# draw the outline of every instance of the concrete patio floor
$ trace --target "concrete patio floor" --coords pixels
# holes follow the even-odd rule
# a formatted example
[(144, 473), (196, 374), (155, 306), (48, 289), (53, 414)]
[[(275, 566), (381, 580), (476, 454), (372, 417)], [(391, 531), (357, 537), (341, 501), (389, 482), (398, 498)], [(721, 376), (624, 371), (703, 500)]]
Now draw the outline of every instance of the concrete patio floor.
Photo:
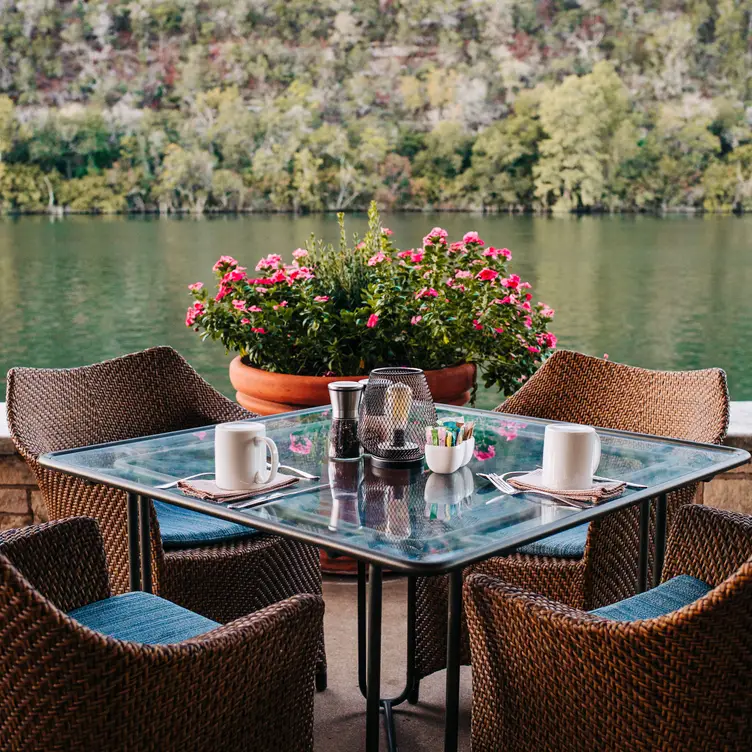
[[(326, 605), (325, 624), (328, 670), (328, 690), (316, 695), (315, 732), (316, 752), (362, 752), (365, 748), (365, 701), (358, 690), (357, 675), (357, 586), (355, 578), (326, 578), (324, 582), (324, 597)], [(399, 752), (441, 752), (444, 741), (444, 698), (445, 672), (441, 671), (421, 681), (419, 704), (414, 706), (404, 703), (394, 710)], [(406, 608), (407, 582), (405, 578), (385, 577), (383, 588), (382, 655), (382, 696), (398, 694), (404, 688), (406, 645)], [(471, 679), (469, 667), (463, 667), (461, 676), (460, 711), (460, 750), (470, 751), (469, 731), (470, 727)], [(382, 718), (381, 750), (387, 750)]]

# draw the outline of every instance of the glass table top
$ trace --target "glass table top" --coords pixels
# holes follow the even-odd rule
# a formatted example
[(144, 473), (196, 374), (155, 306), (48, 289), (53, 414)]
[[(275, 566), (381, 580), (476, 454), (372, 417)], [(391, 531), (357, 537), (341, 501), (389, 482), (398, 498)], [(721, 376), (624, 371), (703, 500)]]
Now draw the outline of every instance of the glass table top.
[(433, 474), (425, 467), (413, 472), (374, 467), (367, 456), (355, 461), (328, 460), (329, 408), (319, 408), (263, 418), (268, 434), (277, 444), (281, 463), (321, 476), (321, 481), (303, 481), (282, 491), (313, 489), (300, 493), (244, 510), (230, 510), (226, 503), (196, 500), (175, 489), (156, 489), (159, 484), (214, 470), (214, 428), (208, 427), (43, 455), (42, 465), (130, 491), (291, 537), (403, 571), (436, 573), (465, 565), (540, 538), (744, 463), (750, 456), (741, 449), (698, 444), (598, 429), (603, 451), (597, 474), (649, 486), (644, 490), (627, 489), (619, 498), (585, 510), (549, 504), (535, 495), (504, 496), (476, 473), (532, 470), (541, 464), (545, 421), (471, 409), (437, 406), (439, 418), (460, 415), (475, 421), (476, 448), (470, 464), (450, 476)]

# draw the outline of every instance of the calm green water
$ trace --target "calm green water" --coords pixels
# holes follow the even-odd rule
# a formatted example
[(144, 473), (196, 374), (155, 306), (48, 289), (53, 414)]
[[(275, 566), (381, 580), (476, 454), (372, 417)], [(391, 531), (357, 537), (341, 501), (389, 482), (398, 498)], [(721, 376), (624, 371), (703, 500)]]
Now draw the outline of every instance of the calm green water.
[[(454, 238), (474, 228), (488, 244), (508, 247), (514, 252), (513, 270), (533, 283), (535, 300), (543, 300), (557, 310), (553, 328), (562, 346), (649, 368), (686, 369), (719, 366), (727, 371), (733, 400), (752, 399), (752, 218), (688, 217), (523, 218), (416, 214), (385, 217), (399, 247), (413, 247), (434, 224), (446, 227)], [(160, 219), (73, 217), (61, 220), (36, 217), (0, 220), (0, 379), (14, 364), (44, 367), (78, 366), (158, 344), (174, 345), (217, 388), (232, 395), (227, 373), (228, 356), (215, 343), (204, 343), (183, 325), (184, 313), (189, 301), (186, 285), (197, 280), (211, 281), (211, 266), (220, 254), (232, 254), (251, 269), (261, 256), (273, 251), (289, 255), (312, 231), (334, 242), (338, 234), (335, 216), (294, 217), (277, 215), (202, 219)], [(499, 402), (499, 394), (481, 393), (478, 405), (491, 407)], [(353, 216), (348, 225), (362, 234), (366, 219)]]

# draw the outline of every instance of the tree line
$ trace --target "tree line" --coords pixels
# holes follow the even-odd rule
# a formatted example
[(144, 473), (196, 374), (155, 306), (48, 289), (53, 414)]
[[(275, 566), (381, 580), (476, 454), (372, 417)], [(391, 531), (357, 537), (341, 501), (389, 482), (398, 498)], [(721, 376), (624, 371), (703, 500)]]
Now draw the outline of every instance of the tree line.
[(321, 0), (315, 4), (302, 0), (114, 0), (83, 3), (25, 0), (0, 6), (0, 212), (111, 212), (310, 211), (363, 209), (372, 200), (390, 210), (737, 212), (752, 210), (752, 107), (750, 102), (752, 1), (574, 2), (567, 0), (441, 0)]

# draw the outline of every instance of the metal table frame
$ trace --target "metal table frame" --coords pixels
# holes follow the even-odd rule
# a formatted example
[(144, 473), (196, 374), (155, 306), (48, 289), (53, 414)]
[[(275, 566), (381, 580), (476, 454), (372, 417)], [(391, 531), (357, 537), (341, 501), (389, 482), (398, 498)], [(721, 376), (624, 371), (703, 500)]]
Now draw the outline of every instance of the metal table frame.
[[(710, 471), (706, 468), (579, 512), (564, 519), (540, 526), (533, 532), (510, 535), (501, 546), (497, 540), (455, 558), (449, 557), (426, 563), (401, 559), (380, 551), (372, 551), (308, 531), (296, 530), (282, 523), (147, 485), (114, 477), (103, 472), (66, 463), (66, 455), (82, 452), (96, 447), (83, 447), (45, 454), (38, 459), (42, 466), (126, 491), (128, 495), (127, 508), (130, 590), (152, 591), (149, 500), (155, 499), (347, 555), (358, 560), (358, 674), (360, 690), (366, 698), (366, 752), (378, 752), (380, 737), (380, 715), (383, 710), (389, 750), (397, 750), (392, 708), (406, 701), (417, 701), (418, 683), (415, 673), (415, 584), (417, 576), (448, 574), (447, 644), (445, 752), (457, 752), (463, 569), (469, 565), (493, 556), (510, 553), (520, 546), (640, 503), (640, 542), (638, 554), (638, 581), (640, 593), (648, 588), (649, 554), (649, 531), (652, 499), (656, 499), (653, 586), (660, 582), (666, 539), (666, 494), (697, 482), (710, 480), (716, 475), (748, 461), (751, 455), (740, 449), (599, 428), (599, 434), (655, 441), (687, 447), (710, 448), (728, 455), (728, 460), (715, 464)], [(394, 698), (382, 698), (380, 691), (382, 597), (382, 575), (384, 567), (407, 574), (409, 578), (408, 599), (407, 679), (404, 691)], [(155, 436), (98, 444), (97, 448), (135, 443)], [(520, 416), (513, 417), (531, 423), (547, 424), (554, 422)], [(319, 407), (285, 415), (302, 415), (325, 411)], [(486, 411), (463, 408), (462, 413), (485, 415)], [(165, 435), (193, 433), (196, 427)], [(253, 420), (268, 421), (280, 416), (270, 416)], [(365, 571), (367, 563), (369, 576), (367, 593)]]

